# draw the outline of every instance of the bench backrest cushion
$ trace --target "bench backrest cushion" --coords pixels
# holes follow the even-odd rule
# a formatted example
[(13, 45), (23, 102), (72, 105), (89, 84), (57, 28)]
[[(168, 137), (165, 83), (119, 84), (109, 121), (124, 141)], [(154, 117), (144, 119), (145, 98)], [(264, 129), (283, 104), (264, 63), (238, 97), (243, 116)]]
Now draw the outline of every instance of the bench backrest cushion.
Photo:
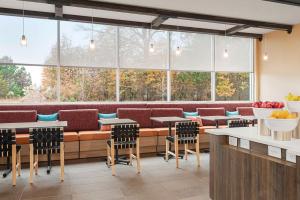
[(151, 109), (143, 108), (119, 108), (117, 111), (118, 118), (122, 119), (126, 118), (131, 119), (137, 122), (140, 126), (140, 128), (150, 128), (151, 126), (151, 119), (150, 121), (151, 113)]
[(66, 121), (68, 122), (68, 126), (63, 130), (68, 131), (80, 131), (95, 130), (99, 130), (98, 123), (98, 110), (96, 109), (79, 109), (75, 110), (60, 110), (59, 113), (59, 120), (62, 121)]

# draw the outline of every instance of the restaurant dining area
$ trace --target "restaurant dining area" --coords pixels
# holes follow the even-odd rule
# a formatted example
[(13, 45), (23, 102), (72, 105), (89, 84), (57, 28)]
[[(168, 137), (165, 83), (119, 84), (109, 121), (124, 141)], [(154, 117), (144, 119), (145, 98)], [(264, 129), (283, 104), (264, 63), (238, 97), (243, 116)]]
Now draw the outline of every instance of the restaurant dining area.
[(153, 200), (300, 200), (300, 59), (300, 1), (296, 0), (184, 0), (144, 0), (0, 0), (0, 200)]

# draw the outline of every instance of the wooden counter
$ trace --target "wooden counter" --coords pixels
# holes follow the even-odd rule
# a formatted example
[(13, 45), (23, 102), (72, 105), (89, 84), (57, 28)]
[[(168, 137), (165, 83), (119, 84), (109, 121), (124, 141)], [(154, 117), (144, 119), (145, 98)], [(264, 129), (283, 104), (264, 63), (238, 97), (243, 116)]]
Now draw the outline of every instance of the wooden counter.
[(257, 133), (257, 128), (232, 128), (234, 129), (211, 130), (206, 132), (210, 133), (210, 198), (213, 200), (300, 200), (300, 140), (293, 140), (288, 142), (274, 141), (271, 137), (261, 136)]

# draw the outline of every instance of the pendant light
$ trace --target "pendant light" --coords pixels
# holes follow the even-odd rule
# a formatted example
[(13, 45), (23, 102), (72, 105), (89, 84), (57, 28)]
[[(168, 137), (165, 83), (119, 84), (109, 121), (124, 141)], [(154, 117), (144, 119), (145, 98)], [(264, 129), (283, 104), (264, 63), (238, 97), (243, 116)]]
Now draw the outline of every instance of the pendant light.
[[(155, 51), (154, 45), (153, 42), (151, 42), (149, 48), (149, 52), (152, 53)], [(151, 22), (151, 27), (149, 33), (149, 37), (150, 37), (152, 28), (152, 24)], [(151, 39), (152, 38), (150, 38), (150, 39)]]
[(223, 53), (223, 57), (226, 59), (230, 56), (229, 55), (227, 47), (227, 28), (225, 23), (225, 48)]
[(92, 17), (91, 32), (91, 38), (89, 46), (91, 50), (94, 50), (95, 48), (95, 43), (93, 35), (94, 29), (94, 25), (93, 12), (92, 13)]
[(267, 40), (265, 37), (264, 48), (264, 52), (263, 59), (264, 61), (268, 61), (269, 57), (267, 51)]
[(23, 30), (25, 30), (24, 15), (24, 0), (22, 2), (23, 11), (22, 22), (22, 34), (21, 38), (20, 43), (22, 46), (27, 46), (27, 39), (25, 35), (25, 31)]
[(177, 46), (176, 51), (175, 52), (176, 56), (180, 56), (181, 55), (181, 51), (180, 46)]
[[(179, 43), (175, 51), (175, 55), (177, 56), (180, 56), (181, 54), (181, 49)], [(177, 25), (177, 31), (179, 34), (179, 28)]]

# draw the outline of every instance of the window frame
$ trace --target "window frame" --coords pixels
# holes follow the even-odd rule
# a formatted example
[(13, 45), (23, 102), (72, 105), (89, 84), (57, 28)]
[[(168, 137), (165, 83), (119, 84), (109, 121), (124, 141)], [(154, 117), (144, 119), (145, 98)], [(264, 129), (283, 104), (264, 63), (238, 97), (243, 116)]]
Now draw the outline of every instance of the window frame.
[[(172, 52), (172, 40), (171, 35), (173, 31), (167, 31), (167, 61), (167, 65), (165, 69), (156, 69), (134, 68), (121, 68), (120, 63), (120, 26), (116, 26), (116, 46), (115, 59), (116, 67), (103, 67), (103, 69), (107, 69), (116, 70), (116, 88), (115, 92), (116, 100), (112, 102), (120, 103), (124, 103), (133, 102), (137, 103), (141, 101), (120, 101), (120, 78), (121, 70), (151, 70), (166, 71), (167, 75), (167, 83), (166, 87), (167, 91), (167, 97), (165, 101), (142, 101), (143, 102), (153, 102), (157, 103), (161, 102), (166, 103), (177, 103), (189, 102), (193, 103), (197, 102), (206, 103), (219, 102), (217, 103), (228, 102), (252, 102), (255, 98), (255, 87), (256, 73), (254, 63), (254, 54), (255, 40), (250, 38), (250, 61), (251, 71), (246, 73), (249, 73), (250, 84), (249, 87), (249, 100), (243, 101), (216, 101), (216, 73), (219, 73), (215, 70), (216, 68), (216, 60), (215, 56), (216, 40), (216, 36), (212, 34), (211, 45), (211, 55), (212, 71), (194, 70), (172, 70), (171, 56)], [(184, 71), (207, 72), (211, 72), (211, 101), (197, 101), (173, 100), (171, 99), (172, 93), (172, 82), (171, 77), (172, 71)], [(57, 29), (56, 27), (57, 35), (57, 60), (56, 65), (44, 65), (40, 64), (18, 63), (0, 63), (2, 65), (6, 64), (10, 64), (28, 66), (53, 67), (62, 68), (61, 61), (61, 20), (55, 20), (57, 24)], [(57, 96), (57, 100), (54, 102), (48, 103), (46, 104), (59, 103), (82, 103), (81, 101), (75, 102), (65, 102), (61, 101), (61, 87), (60, 89), (61, 81), (60, 70), (57, 70)], [(95, 101), (88, 101), (83, 102), (86, 103), (95, 103)], [(103, 102), (107, 103), (110, 101), (96, 101), (97, 102)], [(87, 66), (77, 66), (80, 67), (89, 67)], [(7, 103), (0, 102), (0, 104), (5, 104)], [(96, 68), (102, 68), (101, 66)], [(237, 73), (238, 71), (232, 72)], [(232, 73), (228, 71), (227, 73)]]

